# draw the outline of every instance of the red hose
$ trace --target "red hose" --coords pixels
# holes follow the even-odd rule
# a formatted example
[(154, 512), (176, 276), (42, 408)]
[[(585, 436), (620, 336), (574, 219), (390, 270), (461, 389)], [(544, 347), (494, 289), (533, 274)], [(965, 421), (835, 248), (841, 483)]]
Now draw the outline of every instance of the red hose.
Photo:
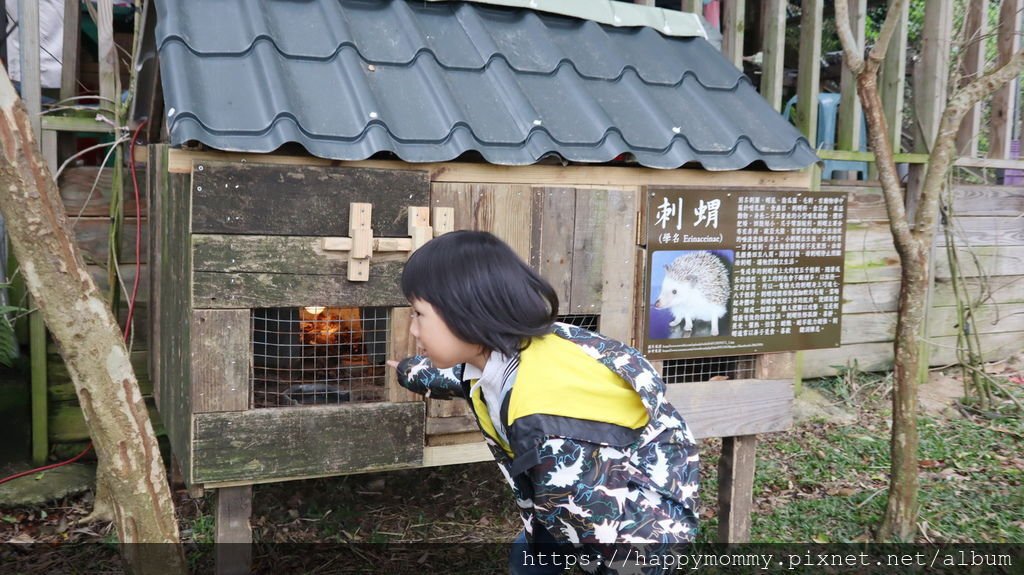
[(8, 477), (0, 479), (0, 484), (2, 484), (24, 476), (33, 474), (72, 463), (84, 456), (88, 451), (92, 449), (92, 442), (79, 454), (68, 460), (33, 469), (12, 475)]
[(136, 127), (129, 144), (129, 164), (134, 193), (136, 220), (135, 267), (135, 274), (124, 331), (124, 336), (126, 343), (129, 341), (132, 328), (132, 323), (141, 274), (141, 228), (142, 224), (141, 217), (140, 194), (135, 165), (134, 155), (136, 140), (141, 130), (146, 124), (148, 120), (144, 120)]

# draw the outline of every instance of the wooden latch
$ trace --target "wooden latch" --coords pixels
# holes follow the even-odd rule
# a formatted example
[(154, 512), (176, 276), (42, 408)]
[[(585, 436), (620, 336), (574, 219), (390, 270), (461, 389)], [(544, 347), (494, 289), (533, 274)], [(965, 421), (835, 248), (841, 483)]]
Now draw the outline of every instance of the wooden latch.
[(348, 251), (347, 277), (348, 281), (368, 281), (370, 260), (374, 252), (413, 252), (432, 238), (453, 230), (454, 226), (454, 209), (447, 207), (438, 207), (433, 210), (434, 227), (430, 225), (430, 209), (426, 207), (408, 207), (408, 237), (374, 237), (371, 225), (372, 203), (350, 203), (349, 237), (323, 237), (323, 251)]

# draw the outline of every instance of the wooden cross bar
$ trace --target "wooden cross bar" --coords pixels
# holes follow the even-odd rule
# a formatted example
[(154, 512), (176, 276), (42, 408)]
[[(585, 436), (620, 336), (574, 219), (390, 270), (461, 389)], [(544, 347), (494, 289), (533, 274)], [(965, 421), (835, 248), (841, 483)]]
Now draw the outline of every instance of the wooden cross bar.
[(349, 251), (347, 278), (350, 281), (369, 281), (369, 265), (373, 254), (377, 252), (413, 252), (432, 238), (454, 229), (454, 208), (438, 207), (433, 209), (434, 226), (430, 225), (431, 209), (426, 207), (408, 207), (408, 229), (409, 237), (374, 237), (371, 225), (372, 203), (351, 203), (350, 208), (349, 237), (323, 237), (322, 249), (326, 251)]

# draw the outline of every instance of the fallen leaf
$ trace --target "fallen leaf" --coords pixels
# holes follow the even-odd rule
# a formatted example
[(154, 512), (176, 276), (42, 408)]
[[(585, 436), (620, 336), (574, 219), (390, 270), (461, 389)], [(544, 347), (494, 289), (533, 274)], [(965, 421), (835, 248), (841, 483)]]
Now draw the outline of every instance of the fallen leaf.
[(34, 538), (25, 533), (22, 533), (8, 540), (8, 543), (20, 543), (24, 544), (35, 543), (36, 541)]

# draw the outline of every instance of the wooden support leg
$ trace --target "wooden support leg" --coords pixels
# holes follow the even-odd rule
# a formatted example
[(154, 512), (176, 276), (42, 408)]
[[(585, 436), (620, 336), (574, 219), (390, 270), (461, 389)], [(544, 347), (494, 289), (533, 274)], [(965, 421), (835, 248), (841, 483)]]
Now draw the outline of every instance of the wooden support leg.
[(217, 575), (234, 575), (251, 573), (251, 554), (252, 532), (250, 521), (252, 510), (252, 485), (223, 488), (216, 489), (215, 534), (215, 568)]
[(748, 542), (750, 537), (752, 498), (755, 462), (756, 435), (728, 437), (722, 438), (722, 448), (718, 470), (719, 491), (718, 538), (719, 543), (739, 543)]

